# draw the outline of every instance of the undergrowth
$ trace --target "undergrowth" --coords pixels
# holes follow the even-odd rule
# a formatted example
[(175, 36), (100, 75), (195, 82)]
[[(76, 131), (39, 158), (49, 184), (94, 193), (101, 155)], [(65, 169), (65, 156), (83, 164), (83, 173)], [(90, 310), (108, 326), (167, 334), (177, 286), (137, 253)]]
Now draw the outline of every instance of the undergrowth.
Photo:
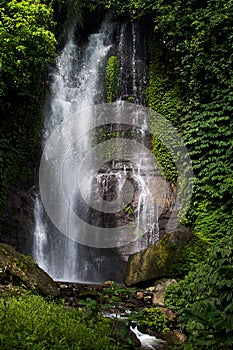
[(45, 300), (41, 296), (31, 295), (22, 297), (18, 298), (14, 297), (7, 299), (0, 299), (0, 349), (9, 350), (15, 349), (19, 350), (23, 349), (38, 350), (52, 349), (97, 350), (107, 349), (114, 350), (120, 349), (116, 342), (111, 336), (109, 321), (103, 318), (97, 323), (91, 319), (83, 319), (82, 312), (75, 309), (65, 309), (63, 304)]

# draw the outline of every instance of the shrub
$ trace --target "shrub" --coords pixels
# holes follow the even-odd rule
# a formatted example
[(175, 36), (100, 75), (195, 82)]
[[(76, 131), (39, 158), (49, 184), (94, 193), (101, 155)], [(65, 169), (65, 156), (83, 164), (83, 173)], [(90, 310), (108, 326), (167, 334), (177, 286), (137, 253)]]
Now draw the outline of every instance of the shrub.
[(12, 298), (7, 300), (1, 299), (0, 304), (0, 349), (9, 350), (18, 349), (42, 350), (49, 349), (68, 349), (83, 350), (118, 349), (117, 345), (114, 344), (114, 340), (109, 337), (110, 331), (108, 322), (103, 320), (97, 324), (90, 321), (89, 324), (82, 319), (82, 313), (74, 309), (65, 310), (63, 305), (51, 301), (49, 302), (38, 296), (26, 296), (18, 299)]
[(141, 311), (140, 318), (140, 323), (141, 325), (151, 329), (159, 333), (168, 330), (168, 321), (166, 317), (159, 308), (151, 307), (149, 308), (145, 308)]
[(199, 347), (201, 349), (231, 349), (233, 344), (233, 338), (232, 334), (233, 328), (233, 320), (232, 316), (233, 310), (233, 282), (232, 278), (233, 268), (233, 237), (229, 237), (223, 239), (211, 249), (209, 256), (204, 262), (194, 267), (189, 273), (184, 280), (177, 285), (169, 287), (165, 295), (165, 300), (166, 306), (175, 309), (178, 313), (181, 327), (187, 332), (189, 339), (188, 345), (190, 349)]

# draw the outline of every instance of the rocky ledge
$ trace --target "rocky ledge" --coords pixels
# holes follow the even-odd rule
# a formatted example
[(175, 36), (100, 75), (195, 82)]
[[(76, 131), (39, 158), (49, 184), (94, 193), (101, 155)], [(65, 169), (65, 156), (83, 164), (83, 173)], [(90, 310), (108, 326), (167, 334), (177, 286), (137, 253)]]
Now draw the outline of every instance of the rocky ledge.
[(167, 234), (157, 243), (144, 250), (134, 254), (130, 256), (126, 267), (126, 271), (125, 284), (128, 286), (138, 285), (147, 286), (151, 284), (157, 280), (163, 278), (170, 278), (171, 273), (170, 273), (172, 266), (178, 262), (180, 258), (181, 251), (184, 246), (193, 236), (192, 232), (188, 228), (184, 227), (180, 227), (180, 228), (173, 232)]
[[(13, 285), (18, 286), (22, 285), (31, 290), (45, 296), (49, 296), (58, 297), (60, 293), (59, 289), (56, 283), (51, 279), (49, 275), (40, 268), (33, 260), (33, 259), (18, 252), (12, 247), (6, 244), (1, 243), (0, 246), (0, 284), (3, 286)], [(4, 287), (0, 288), (4, 290)]]

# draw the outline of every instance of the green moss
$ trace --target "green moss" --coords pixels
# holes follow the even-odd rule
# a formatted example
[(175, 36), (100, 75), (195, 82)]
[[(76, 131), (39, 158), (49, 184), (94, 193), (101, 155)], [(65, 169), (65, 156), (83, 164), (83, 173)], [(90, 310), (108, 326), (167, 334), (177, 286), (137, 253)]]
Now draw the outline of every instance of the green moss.
[(34, 292), (44, 295), (58, 296), (59, 292), (56, 283), (42, 270), (38, 266), (31, 258), (17, 252), (12, 247), (5, 244), (0, 244), (0, 282), (5, 285), (11, 284), (15, 286), (19, 286), (23, 284), (25, 288)]
[(126, 280), (125, 278), (126, 285), (134, 285), (142, 283), (146, 281), (151, 281), (159, 279), (165, 277), (173, 277), (173, 269), (176, 265), (183, 253), (183, 247), (192, 239), (193, 235), (190, 230), (183, 227), (178, 230), (172, 233), (166, 234), (159, 242), (155, 244), (143, 251), (136, 253), (129, 257), (126, 269)]
[(117, 56), (112, 56), (108, 58), (105, 75), (105, 82), (106, 92), (107, 102), (110, 103), (116, 100), (118, 89), (118, 82), (119, 68), (119, 64)]

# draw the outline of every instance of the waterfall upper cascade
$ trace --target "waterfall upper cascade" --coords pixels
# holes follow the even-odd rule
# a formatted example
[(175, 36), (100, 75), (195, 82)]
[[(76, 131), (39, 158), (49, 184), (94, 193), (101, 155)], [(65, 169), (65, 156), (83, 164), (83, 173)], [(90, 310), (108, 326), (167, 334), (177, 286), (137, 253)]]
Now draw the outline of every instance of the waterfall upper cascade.
[[(139, 31), (137, 23), (125, 23), (118, 25), (111, 21), (108, 16), (103, 22), (98, 32), (90, 35), (87, 43), (78, 45), (75, 40), (74, 33), (70, 34), (67, 43), (57, 60), (56, 70), (52, 72), (51, 96), (46, 113), (46, 120), (44, 130), (44, 144), (46, 144), (56, 128), (70, 118), (73, 114), (80, 112), (80, 117), (72, 130), (62, 130), (62, 135), (55, 146), (56, 151), (62, 150), (69, 155), (67, 161), (62, 163), (63, 185), (68, 194), (69, 210), (66, 204), (61, 201), (55, 204), (58, 219), (62, 225), (69, 225), (70, 208), (79, 215), (83, 215), (92, 224), (103, 228), (122, 227), (127, 223), (132, 223), (132, 230), (146, 229), (146, 234), (132, 242), (122, 245), (105, 248), (81, 244), (74, 240), (72, 236), (65, 235), (55, 227), (44, 210), (39, 195), (35, 200), (34, 257), (41, 267), (51, 275), (54, 280), (80, 282), (102, 282), (109, 279), (122, 283), (127, 259), (130, 254), (145, 248), (156, 242), (159, 238), (159, 216), (162, 210), (153, 201), (153, 187), (158, 187), (158, 176), (149, 184), (146, 174), (153, 167), (146, 153), (138, 159), (137, 148), (132, 147), (130, 153), (131, 161), (118, 154), (102, 164), (96, 173), (92, 174), (87, 165), (87, 175), (88, 181), (77, 183), (74, 167), (71, 161), (75, 158), (81, 161), (81, 157), (77, 155), (77, 149), (73, 150), (76, 139), (75, 128), (86, 134), (85, 140), (81, 146), (80, 153), (93, 142), (91, 133), (86, 132), (93, 127), (93, 115), (90, 111), (90, 106), (98, 105), (105, 102), (104, 81), (104, 73), (108, 57), (115, 54), (118, 58), (120, 67), (118, 89), (118, 103), (120, 107), (122, 100), (129, 100), (139, 104), (144, 104), (144, 96), (147, 79), (145, 35)], [(100, 199), (110, 203), (115, 200), (123, 190), (128, 181), (135, 190), (135, 194), (124, 209), (113, 213), (99, 212), (90, 207), (86, 207), (82, 195), (83, 188), (97, 204)], [(148, 147), (151, 141), (146, 132), (146, 120), (141, 123), (139, 130), (131, 127), (131, 136), (134, 132)], [(126, 131), (128, 126), (124, 124), (125, 131), (119, 130), (119, 125), (124, 125), (120, 119), (104, 127), (105, 134), (119, 134)], [(48, 178), (55, 184), (59, 182), (58, 175), (51, 166)], [(54, 151), (47, 149), (45, 156), (48, 160)], [(164, 199), (170, 190), (165, 184)], [(119, 150), (121, 146), (120, 140), (115, 142)], [(56, 186), (49, 189), (56, 192)], [(100, 132), (101, 128), (97, 126), (96, 130)], [(76, 191), (80, 187), (82, 191)]]

